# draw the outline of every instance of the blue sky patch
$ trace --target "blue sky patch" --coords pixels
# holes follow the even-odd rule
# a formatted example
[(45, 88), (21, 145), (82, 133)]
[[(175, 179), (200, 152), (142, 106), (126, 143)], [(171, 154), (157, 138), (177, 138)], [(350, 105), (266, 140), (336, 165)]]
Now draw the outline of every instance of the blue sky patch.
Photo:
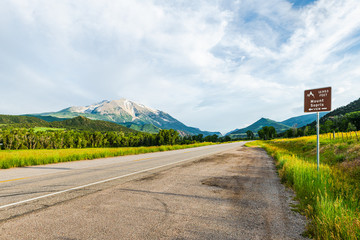
[(313, 3), (317, 1), (318, 0), (289, 0), (289, 3), (290, 1), (293, 5), (293, 7), (300, 8), (308, 5)]

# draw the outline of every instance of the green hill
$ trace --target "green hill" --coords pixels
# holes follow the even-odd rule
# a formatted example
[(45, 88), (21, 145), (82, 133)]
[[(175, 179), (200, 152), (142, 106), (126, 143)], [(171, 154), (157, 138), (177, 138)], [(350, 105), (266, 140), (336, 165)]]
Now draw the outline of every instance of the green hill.
[[(98, 131), (120, 131), (126, 133), (134, 133), (138, 131), (130, 129), (124, 126), (111, 122), (99, 120), (91, 120), (87, 118), (81, 116), (70, 119), (55, 121), (48, 122), (42, 119), (36, 117), (30, 116), (3, 115), (0, 115), (0, 126), (3, 128), (11, 127), (22, 128), (37, 128), (41, 127), (46, 128), (50, 128), (73, 129), (77, 130)], [(55, 120), (55, 118), (51, 118), (50, 120)]]
[(98, 131), (120, 131), (126, 133), (136, 132), (136, 131), (115, 123), (99, 120), (91, 120), (87, 118), (82, 116), (79, 116), (74, 118), (61, 121), (50, 122), (50, 127), (61, 128), (72, 129), (81, 130), (85, 130), (89, 131), (93, 130)]
[(40, 119), (36, 117), (30, 116), (26, 116), (8, 115), (0, 115), (0, 124), (6, 125), (9, 124), (42, 124), (46, 125), (48, 123), (44, 120)]
[(360, 97), (359, 99), (352, 102), (344, 106), (338, 108), (325, 115), (325, 116), (321, 118), (320, 122), (323, 123), (328, 119), (331, 117), (337, 116), (344, 115), (348, 113), (360, 111)]
[(286, 131), (286, 130), (290, 128), (289, 126), (283, 124), (270, 119), (265, 118), (261, 118), (256, 122), (249, 126), (245, 128), (235, 130), (227, 134), (228, 135), (233, 138), (241, 138), (246, 137), (246, 133), (248, 130), (252, 131), (256, 136), (257, 134), (257, 133), (262, 127), (266, 126), (270, 126), (274, 127), (277, 133)]

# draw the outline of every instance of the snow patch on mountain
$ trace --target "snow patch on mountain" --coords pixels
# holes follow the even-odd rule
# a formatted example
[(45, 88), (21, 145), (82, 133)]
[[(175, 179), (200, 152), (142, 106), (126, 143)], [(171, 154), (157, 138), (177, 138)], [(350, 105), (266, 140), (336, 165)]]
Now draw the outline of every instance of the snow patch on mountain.
[(137, 115), (144, 114), (152, 113), (158, 115), (161, 111), (153, 109), (142, 104), (138, 104), (128, 100), (124, 98), (123, 99), (110, 101), (106, 100), (90, 105), (84, 107), (80, 106), (70, 107), (69, 111), (77, 113), (88, 113), (93, 114), (110, 115), (108, 114), (118, 115), (126, 113), (132, 117), (132, 121), (139, 119)]

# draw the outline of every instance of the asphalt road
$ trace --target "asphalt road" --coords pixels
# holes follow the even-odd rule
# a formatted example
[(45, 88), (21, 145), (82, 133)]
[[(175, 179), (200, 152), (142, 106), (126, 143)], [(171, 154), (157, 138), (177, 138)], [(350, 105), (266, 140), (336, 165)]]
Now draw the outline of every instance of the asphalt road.
[[(38, 200), (46, 198), (57, 197), (63, 193), (67, 193), (74, 194), (76, 191), (81, 194), (88, 191), (91, 191), (91, 187), (97, 190), (102, 187), (96, 186), (116, 179), (127, 178), (133, 175), (150, 171), (180, 163), (235, 148), (244, 144), (242, 143), (232, 143), (179, 150), (118, 157), (84, 161), (80, 161), (28, 167), (0, 170), (0, 211), (12, 207), (18, 206)], [(3, 220), (2, 215), (0, 212), (0, 220)]]
[(234, 143), (183, 150), (130, 156), (6, 170), (0, 170), (0, 239), (302, 239), (301, 234), (304, 230), (304, 220), (290, 210), (291, 196), (279, 182), (272, 160), (262, 150), (242, 147), (243, 143)]

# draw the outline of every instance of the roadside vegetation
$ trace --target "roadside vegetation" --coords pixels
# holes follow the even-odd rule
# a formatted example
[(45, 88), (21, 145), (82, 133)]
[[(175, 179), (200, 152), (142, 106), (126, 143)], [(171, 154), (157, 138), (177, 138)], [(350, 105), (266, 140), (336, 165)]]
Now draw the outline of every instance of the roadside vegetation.
[(333, 134), (322, 134), (320, 138), (321, 142), (320, 171), (317, 171), (316, 156), (316, 136), (312, 136), (289, 139), (278, 139), (266, 141), (258, 141), (247, 143), (247, 146), (258, 146), (262, 147), (276, 160), (276, 164), (281, 181), (294, 190), (299, 204), (296, 209), (307, 217), (308, 221), (307, 230), (306, 234), (310, 237), (316, 239), (360, 239), (360, 132), (353, 132), (352, 134), (346, 133), (339, 133), (334, 136)]
[(145, 147), (134, 147), (112, 148), (96, 148), (74, 149), (59, 149), (21, 150), (6, 150), (0, 151), (0, 168), (5, 169), (15, 167), (20, 167), (65, 162), (83, 160), (87, 160), (99, 158), (122, 156), (165, 151), (183, 149), (198, 147), (203, 146), (212, 145), (215, 143), (206, 142), (200, 143), (185, 145), (169, 145)]
[(0, 129), (0, 168), (7, 168), (72, 161), (90, 159), (110, 157), (161, 151), (180, 149), (203, 146), (232, 140), (228, 137), (220, 137), (217, 135), (203, 136), (202, 134), (190, 136), (180, 136), (179, 132), (172, 129), (169, 130), (161, 129), (155, 134), (136, 131), (114, 123), (97, 120), (92, 120), (82, 117), (48, 123), (41, 119), (27, 116), (12, 116), (0, 115), (0, 122), (4, 122)]

